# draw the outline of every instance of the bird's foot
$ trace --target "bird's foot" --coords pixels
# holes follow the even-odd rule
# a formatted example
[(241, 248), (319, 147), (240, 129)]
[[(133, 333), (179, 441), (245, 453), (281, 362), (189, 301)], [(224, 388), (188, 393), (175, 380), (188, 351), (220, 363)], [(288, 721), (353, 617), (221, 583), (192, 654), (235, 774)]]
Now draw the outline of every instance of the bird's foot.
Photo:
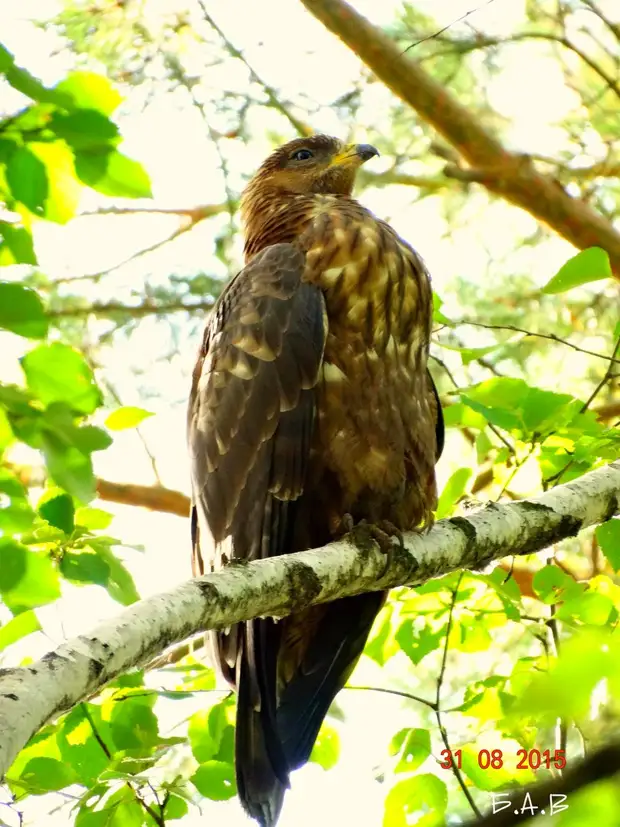
[(383, 577), (393, 561), (393, 555), (395, 546), (393, 540), (396, 539), (399, 547), (404, 550), (404, 540), (403, 533), (390, 520), (382, 520), (372, 523), (364, 519), (355, 523), (352, 516), (347, 513), (341, 518), (338, 534), (342, 536), (349, 533), (353, 540), (359, 545), (363, 546), (369, 539), (373, 539), (378, 544), (380, 551), (386, 556), (386, 564), (380, 576)]

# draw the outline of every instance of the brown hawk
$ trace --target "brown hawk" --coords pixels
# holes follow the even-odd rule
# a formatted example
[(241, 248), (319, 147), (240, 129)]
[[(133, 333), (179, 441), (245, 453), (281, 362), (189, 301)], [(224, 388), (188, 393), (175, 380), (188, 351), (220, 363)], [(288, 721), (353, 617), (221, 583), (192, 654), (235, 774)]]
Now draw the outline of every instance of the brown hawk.
[[(419, 256), (394, 230), (350, 197), (358, 168), (379, 152), (367, 144), (345, 145), (335, 138), (319, 135), (292, 141), (271, 154), (248, 184), (242, 199), (246, 265), (225, 288), (209, 318), (193, 379), (188, 418), (193, 490), (193, 569), (196, 576), (238, 560), (256, 560), (324, 545), (338, 535), (347, 522), (389, 523), (400, 531), (431, 524), (436, 501), (435, 463), (443, 443), (443, 427), (437, 395), (427, 369), (432, 310), (430, 278)], [(386, 593), (374, 592), (315, 606), (278, 621), (263, 617), (211, 634), (217, 664), (237, 692), (236, 769), (238, 792), (245, 810), (263, 827), (275, 826), (291, 771), (307, 762), (328, 707), (355, 667)]]

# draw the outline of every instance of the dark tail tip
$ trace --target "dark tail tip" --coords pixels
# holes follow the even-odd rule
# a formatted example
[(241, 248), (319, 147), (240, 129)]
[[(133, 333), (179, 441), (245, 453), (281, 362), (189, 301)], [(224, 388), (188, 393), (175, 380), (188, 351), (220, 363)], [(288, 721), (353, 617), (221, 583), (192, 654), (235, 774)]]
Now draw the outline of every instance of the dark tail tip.
[(288, 772), (276, 773), (265, 742), (266, 735), (260, 713), (252, 708), (247, 695), (247, 689), (242, 683), (238, 697), (235, 754), (237, 786), (239, 798), (244, 809), (262, 827), (276, 827), (282, 806), (285, 791), (288, 787)]
[(248, 796), (248, 789), (243, 797), (240, 791), (240, 797), (244, 808), (250, 817), (256, 820), (260, 827), (276, 827), (282, 806), (284, 795), (286, 788), (278, 779), (274, 778), (274, 782), (269, 790), (264, 789), (259, 791), (255, 790)]

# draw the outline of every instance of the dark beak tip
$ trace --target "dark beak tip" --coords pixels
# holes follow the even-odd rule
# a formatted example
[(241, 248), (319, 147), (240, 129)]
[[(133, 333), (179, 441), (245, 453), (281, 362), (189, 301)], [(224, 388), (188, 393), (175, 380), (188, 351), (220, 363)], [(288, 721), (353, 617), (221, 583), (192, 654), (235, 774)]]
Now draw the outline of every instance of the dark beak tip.
[(379, 151), (373, 146), (369, 144), (358, 144), (356, 147), (356, 153), (364, 162), (367, 161), (373, 157), (380, 155)]

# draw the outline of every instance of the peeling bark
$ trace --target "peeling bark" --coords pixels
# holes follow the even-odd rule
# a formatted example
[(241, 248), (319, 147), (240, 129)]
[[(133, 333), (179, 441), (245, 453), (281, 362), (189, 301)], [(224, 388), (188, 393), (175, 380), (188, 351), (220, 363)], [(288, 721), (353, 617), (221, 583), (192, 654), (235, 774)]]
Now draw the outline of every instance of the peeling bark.
[(572, 198), (554, 178), (539, 172), (529, 156), (507, 151), (498, 139), (485, 129), (477, 117), (463, 106), (385, 33), (371, 23), (343, 0), (301, 0), (305, 7), (328, 29), (341, 39), (380, 80), (398, 97), (411, 107), (452, 144), (471, 167), (468, 178), (485, 186), (488, 190), (525, 210), (580, 249), (598, 245), (608, 252), (614, 273), (620, 280), (620, 236), (611, 223), (581, 200)]
[(618, 510), (620, 499), (620, 460), (554, 489), (534, 499), (500, 505), (492, 504), (470, 515), (439, 521), (428, 534), (406, 533), (404, 548), (396, 548), (386, 570), (386, 559), (369, 535), (359, 528), (355, 532), (356, 546), (348, 538), (322, 548), (237, 566), (184, 583), (170, 592), (143, 600), (97, 628), (66, 643), (31, 666), (0, 670), (0, 778), (7, 771), (17, 754), (40, 727), (56, 715), (66, 711), (119, 674), (141, 666), (168, 647), (204, 629), (226, 627), (238, 621), (266, 615), (283, 616), (308, 605), (350, 595), (402, 585), (416, 585), (459, 568), (478, 569), (504, 556), (532, 553), (613, 516)]

